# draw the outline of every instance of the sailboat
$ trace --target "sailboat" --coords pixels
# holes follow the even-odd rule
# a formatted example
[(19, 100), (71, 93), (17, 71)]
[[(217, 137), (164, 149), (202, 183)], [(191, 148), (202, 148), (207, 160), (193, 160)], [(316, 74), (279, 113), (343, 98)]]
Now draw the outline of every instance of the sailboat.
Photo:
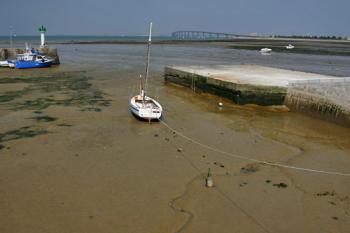
[(147, 54), (147, 59), (146, 66), (145, 77), (140, 76), (140, 93), (137, 95), (131, 98), (130, 103), (130, 109), (133, 114), (142, 119), (148, 120), (149, 121), (153, 120), (160, 119), (160, 118), (162, 114), (162, 106), (154, 99), (146, 95), (147, 79), (148, 79), (149, 71), (150, 50), (152, 41), (152, 23), (150, 23), (150, 27), (148, 43)]

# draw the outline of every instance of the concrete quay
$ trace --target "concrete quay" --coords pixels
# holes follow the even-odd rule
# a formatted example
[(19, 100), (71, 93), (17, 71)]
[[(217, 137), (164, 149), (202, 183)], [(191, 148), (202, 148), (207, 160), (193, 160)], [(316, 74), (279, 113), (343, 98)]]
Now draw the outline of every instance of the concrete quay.
[[(25, 49), (19, 48), (0, 48), (0, 60), (2, 60), (15, 59), (17, 54), (23, 54), (25, 51)], [(41, 53), (44, 55), (53, 59), (53, 64), (60, 64), (59, 56), (56, 48), (42, 47), (44, 48), (39, 48), (37, 49), (39, 53)]]
[(292, 110), (305, 113), (314, 116), (333, 121), (350, 127), (350, 78), (345, 78), (341, 79), (321, 80), (311, 80), (294, 82), (289, 85), (285, 102), (285, 105), (289, 107)]
[(164, 77), (166, 81), (182, 85), (190, 88), (195, 91), (211, 93), (231, 100), (237, 104), (277, 105), (286, 105), (289, 109), (333, 121), (350, 126), (350, 78), (343, 78), (281, 69), (251, 65), (240, 65), (226, 66), (221, 65), (219, 66), (168, 66), (165, 68)]
[(194, 90), (208, 92), (229, 99), (238, 104), (278, 105), (283, 105), (288, 88), (288, 84), (295, 81), (316, 80), (320, 80), (339, 79), (336, 77), (328, 76), (302, 72), (252, 65), (235, 65), (231, 66), (223, 65), (217, 66), (166, 66), (164, 75), (166, 81), (189, 87)]

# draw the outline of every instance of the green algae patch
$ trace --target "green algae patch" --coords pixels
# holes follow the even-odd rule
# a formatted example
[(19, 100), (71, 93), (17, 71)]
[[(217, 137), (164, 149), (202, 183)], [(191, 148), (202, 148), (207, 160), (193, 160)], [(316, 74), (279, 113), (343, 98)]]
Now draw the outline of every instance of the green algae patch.
[(272, 185), (278, 188), (287, 188), (288, 186), (288, 185), (282, 182), (280, 183), (274, 184)]
[(34, 119), (38, 122), (50, 122), (55, 121), (58, 119), (53, 117), (47, 116), (37, 116), (32, 119)]
[(21, 97), (29, 93), (30, 91), (30, 89), (28, 88), (24, 88), (26, 89), (15, 91), (10, 91), (3, 93), (0, 94), (0, 104), (3, 103), (9, 102)]
[(1, 78), (0, 83), (20, 83), (31, 84), (30, 86), (18, 91), (6, 92), (0, 95), (0, 105), (7, 107), (7, 109), (16, 111), (17, 110), (34, 110), (38, 112), (51, 106), (70, 106), (77, 107), (82, 111), (91, 111), (100, 112), (105, 107), (110, 106), (111, 100), (107, 99), (106, 98), (104, 93), (98, 89), (92, 86), (89, 82), (89, 78), (82, 72), (74, 72), (68, 73), (55, 74), (50, 76), (40, 77), (33, 77)]
[(15, 140), (25, 138), (29, 138), (34, 137), (40, 135), (46, 134), (49, 132), (45, 130), (36, 130), (30, 127), (23, 127), (18, 129), (5, 132), (6, 133), (0, 133), (0, 143)]
[(62, 123), (61, 124), (57, 124), (57, 126), (62, 127), (71, 127), (74, 125), (70, 124)]

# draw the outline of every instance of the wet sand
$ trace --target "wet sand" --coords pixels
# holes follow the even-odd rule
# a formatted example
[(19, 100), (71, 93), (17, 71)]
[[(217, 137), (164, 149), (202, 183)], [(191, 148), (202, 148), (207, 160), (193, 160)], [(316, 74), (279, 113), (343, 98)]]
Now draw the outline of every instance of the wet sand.
[[(137, 120), (129, 113), (128, 100), (137, 89), (137, 75), (140, 70), (128, 69), (122, 70), (105, 69), (87, 70), (63, 65), (50, 69), (27, 71), (0, 70), (0, 202), (0, 232), (32, 233), (53, 232), (239, 232), (348, 232), (350, 228), (350, 177), (298, 171), (255, 163), (205, 149), (185, 139), (159, 122), (148, 123)], [(335, 124), (279, 109), (251, 106), (238, 106), (207, 94), (199, 95), (185, 88), (163, 83), (162, 73), (154, 70), (149, 91), (164, 105), (164, 122), (189, 137), (211, 146), (230, 153), (255, 159), (322, 170), (350, 173), (350, 129)], [(212, 171), (215, 188), (205, 188), (205, 177), (209, 167)], [(218, 101), (225, 103), (221, 110), (217, 106)]]

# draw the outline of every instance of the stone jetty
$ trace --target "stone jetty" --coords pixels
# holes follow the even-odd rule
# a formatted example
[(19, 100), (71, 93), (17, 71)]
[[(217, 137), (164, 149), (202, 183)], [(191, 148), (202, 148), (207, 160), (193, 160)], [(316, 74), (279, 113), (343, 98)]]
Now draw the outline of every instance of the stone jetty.
[(272, 105), (285, 105), (291, 109), (316, 116), (324, 117), (341, 123), (350, 124), (350, 118), (349, 104), (350, 98), (350, 78), (342, 78), (317, 74), (253, 65), (216, 65), (214, 66), (166, 66), (164, 73), (165, 81), (182, 85), (188, 87), (197, 92), (206, 92), (220, 96), (233, 101), (238, 104), (254, 104), (267, 106)]
[[(25, 51), (25, 49), (15, 48), (0, 48), (0, 60), (15, 59), (17, 54), (23, 54)], [(60, 64), (59, 56), (56, 48), (45, 47), (41, 47), (37, 49), (39, 53), (41, 53), (46, 56), (51, 58), (54, 59), (53, 64)]]
[(350, 127), (350, 78), (344, 78), (340, 79), (316, 80), (299, 81), (291, 83), (288, 88), (285, 104), (292, 110), (305, 113), (311, 115), (321, 117)]

